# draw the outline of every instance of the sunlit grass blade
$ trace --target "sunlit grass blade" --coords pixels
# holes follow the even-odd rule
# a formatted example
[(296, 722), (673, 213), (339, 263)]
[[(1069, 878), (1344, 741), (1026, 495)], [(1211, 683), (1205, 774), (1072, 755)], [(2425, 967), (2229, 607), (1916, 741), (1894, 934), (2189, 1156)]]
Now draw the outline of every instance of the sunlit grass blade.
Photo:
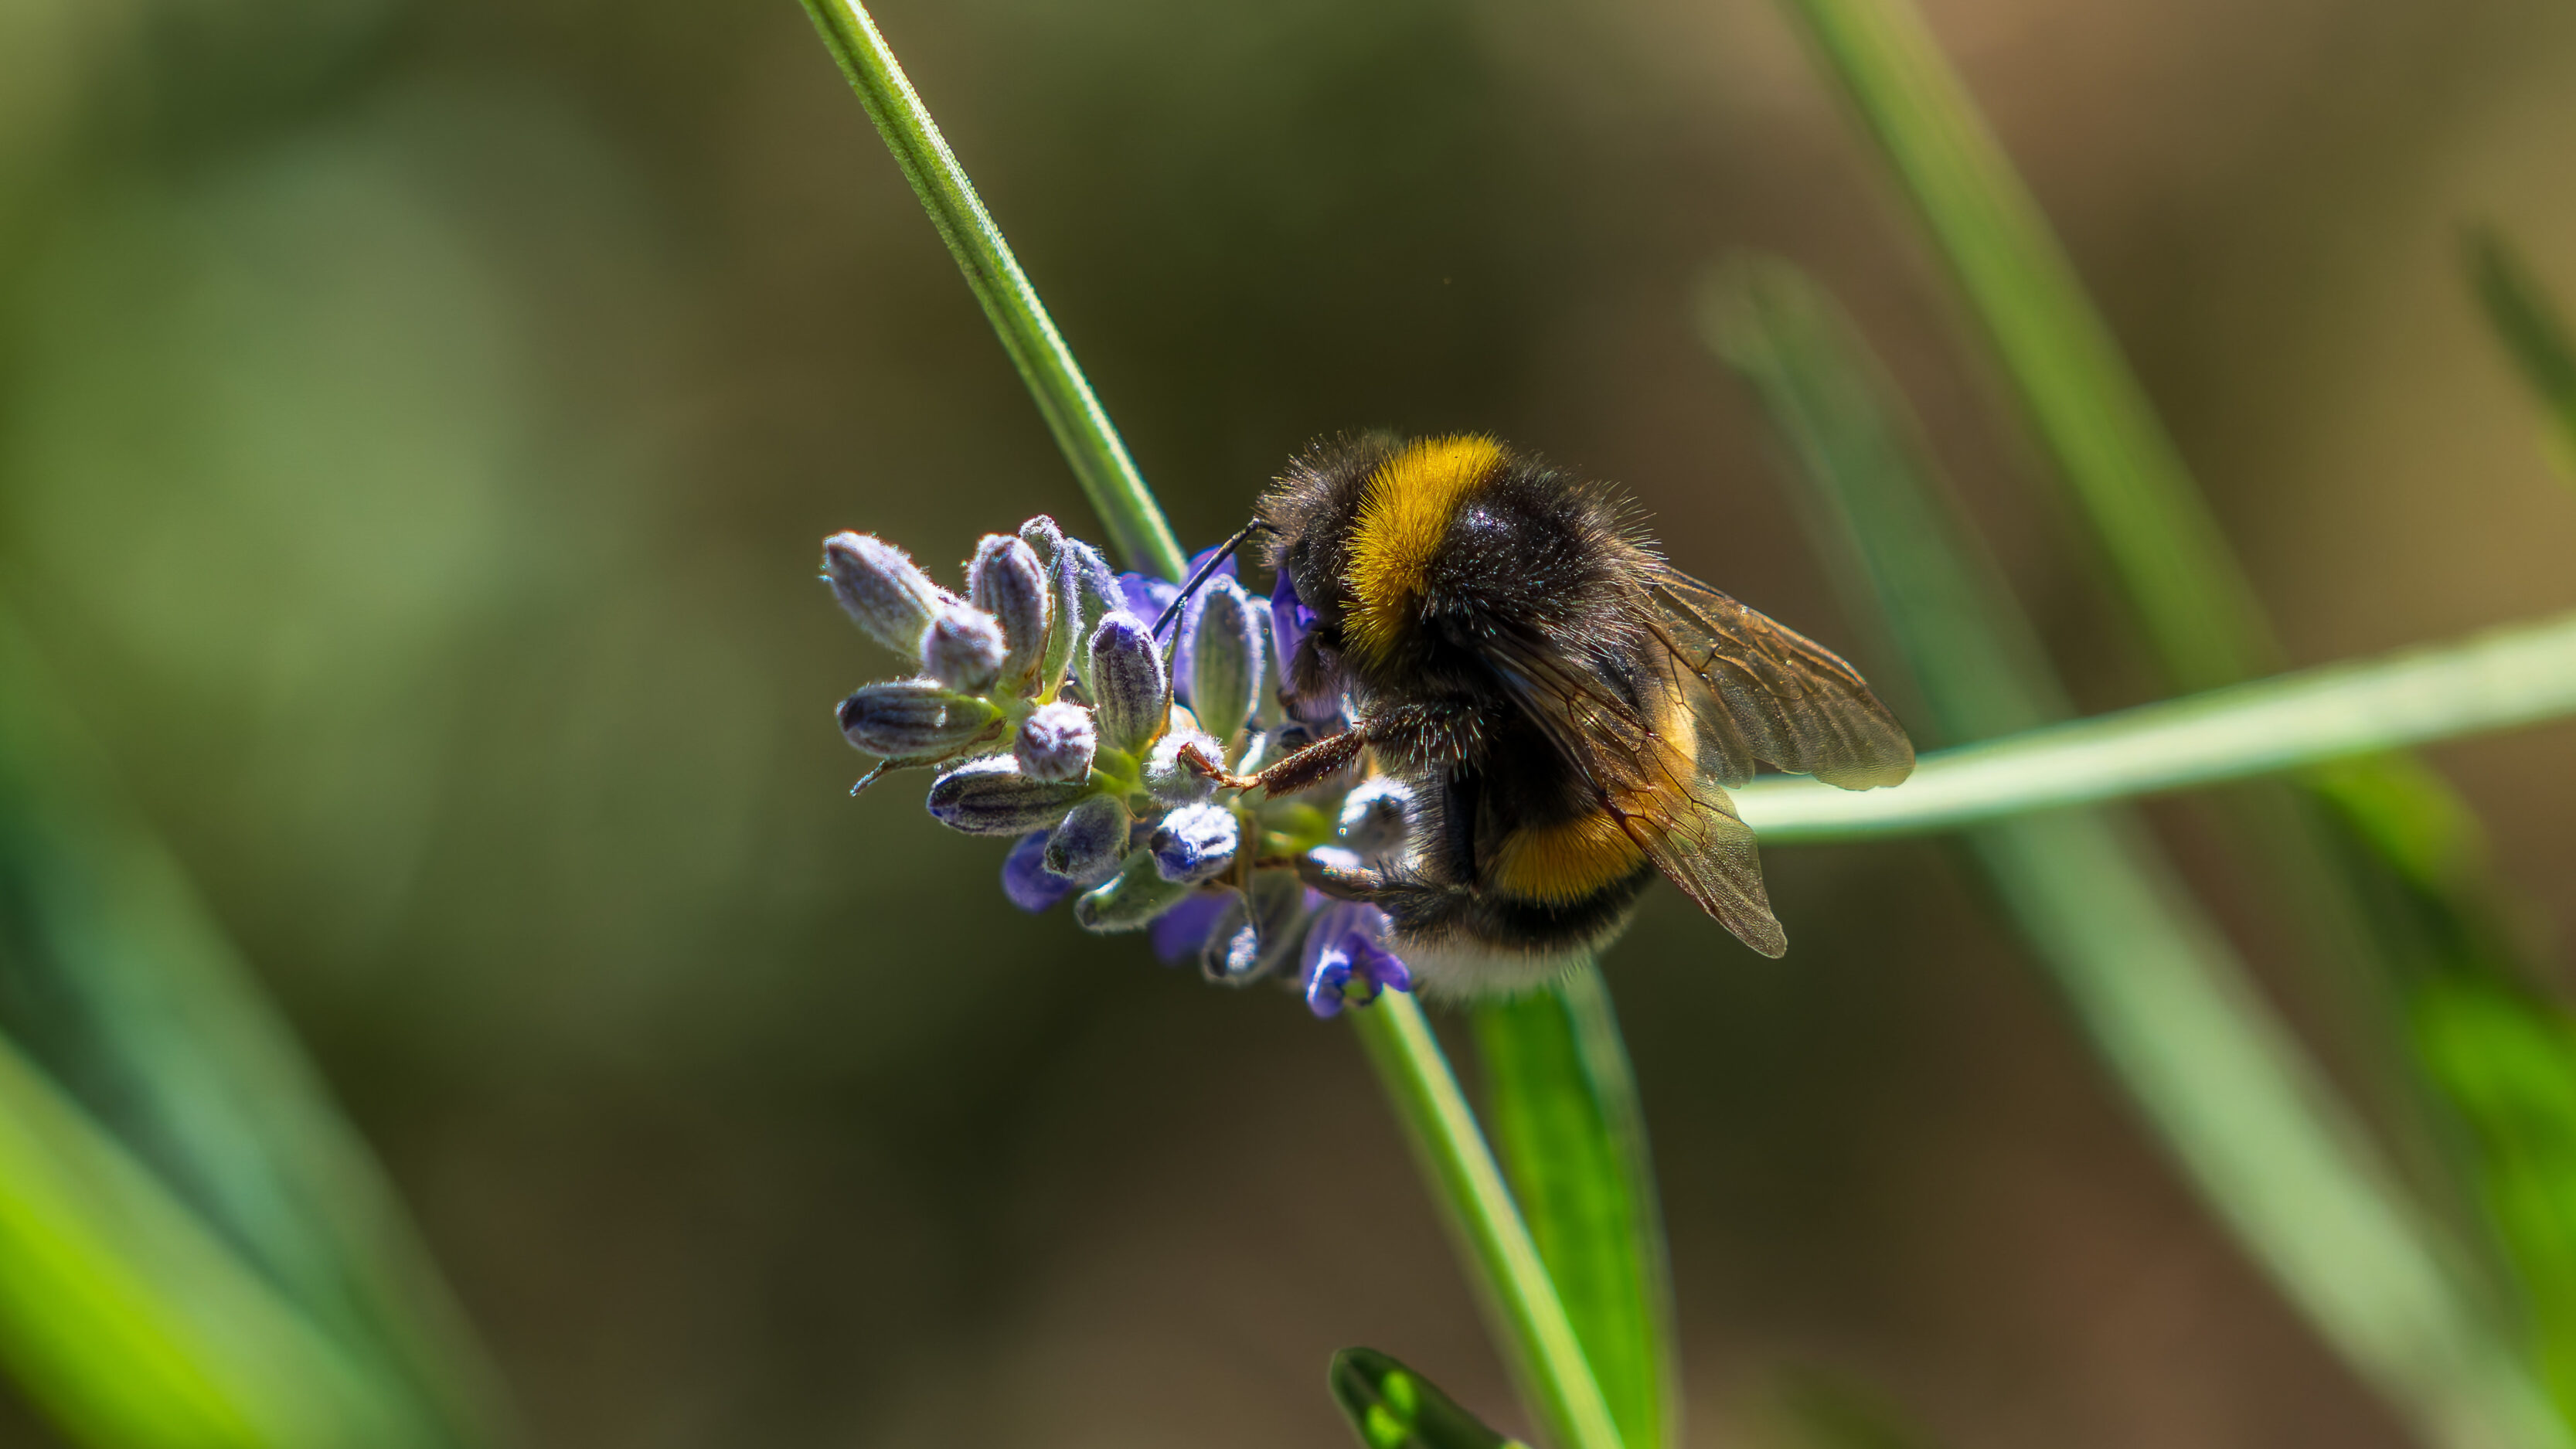
[(2373, 659), (2328, 666), (1925, 754), (1912, 778), (1896, 789), (1849, 793), (1802, 777), (1765, 777), (1735, 794), (1743, 818), (1767, 843), (1947, 829), (2008, 815), (2110, 801), (2306, 768), (2397, 747), (2576, 715), (2576, 615)]
[(1664, 1236), (1641, 1107), (1608, 992), (1596, 967), (1588, 964), (1551, 988), (1476, 1008), (1473, 1023), (1494, 1144), (1533, 1238), (1624, 1440), (1631, 1449), (1679, 1444), (1678, 1368)]
[(866, 10), (854, 0), (804, 0), (805, 7), (965, 276), (1120, 554), (1135, 568), (1178, 580), (1186, 558), (1101, 405), (976, 191)]
[(1527, 1399), (1564, 1449), (1619, 1449), (1623, 1442), (1562, 1300), (1428, 1023), (1410, 995), (1390, 992), (1355, 1016), (1364, 1043), (1459, 1243), (1464, 1256), (1481, 1269), (1473, 1276)]
[(1490, 1428), (1418, 1373), (1387, 1354), (1369, 1348), (1349, 1348), (1334, 1355), (1328, 1374), (1328, 1387), (1366, 1449), (1528, 1449)]
[(418, 1419), (423, 1442), (476, 1443), (493, 1438), (498, 1418), (493, 1382), (378, 1168), (165, 852), (125, 814), (22, 634), (0, 609), (0, 941), (0, 1027), (222, 1241)]
[[(1042, 307), (870, 17), (856, 0), (806, 0), (807, 10), (970, 281), (1128, 564), (1178, 580), (1185, 563), (1153, 495), (1138, 478), (1072, 355), (1047, 322)], [(1470, 1276), (1486, 1303), (1500, 1342), (1538, 1416), (1558, 1429), (1564, 1449), (1619, 1449), (1618, 1433), (1551, 1281), (1448, 1064), (1412, 996), (1395, 992), (1352, 1014), (1392, 1103), (1416, 1147), (1434, 1196), (1455, 1227)]]
[[(2570, 1442), (2508, 1331), (2494, 1320), (2460, 1270), (2462, 1255), (2405, 1195), (2257, 993), (2224, 938), (2188, 896), (2143, 828), (2117, 811), (2063, 811), (1978, 826), (1967, 838), (1997, 893), (2110, 1068), (2207, 1201), (2309, 1321), (2434, 1444), (2548, 1446)], [(1786, 267), (1739, 267), (1705, 316), (1715, 344), (1754, 386), (1786, 444), (1820, 541), (1857, 601), (1893, 639), (1935, 729), (1948, 738), (1979, 738), (2063, 714), (2067, 706), (2030, 630), (1938, 480), (1900, 403), (1831, 302)]]
[(439, 1429), (289, 1302), (5, 1040), (0, 1040), (0, 1350), (27, 1393), (76, 1439), (97, 1449), (344, 1449), (355, 1444), (405, 1449), (441, 1443)]
[(2472, 287), (2501, 345), (2545, 410), (2549, 426), (2550, 456), (2564, 477), (2576, 482), (2576, 352), (2563, 313), (2499, 233), (2483, 227), (2470, 233), (2465, 248)]

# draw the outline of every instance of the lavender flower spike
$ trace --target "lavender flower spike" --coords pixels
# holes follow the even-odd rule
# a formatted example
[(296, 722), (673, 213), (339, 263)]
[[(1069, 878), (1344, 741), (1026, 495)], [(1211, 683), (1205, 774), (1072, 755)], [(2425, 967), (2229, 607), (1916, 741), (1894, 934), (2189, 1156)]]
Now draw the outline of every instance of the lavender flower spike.
[(1001, 674), (1006, 648), (1003, 631), (994, 616), (966, 602), (954, 601), (946, 604), (924, 629), (917, 644), (925, 673), (951, 688), (980, 695), (992, 689)]
[(1124, 801), (1109, 795), (1096, 795), (1077, 803), (1053, 832), (1043, 858), (1045, 869), (1080, 886), (1098, 885), (1117, 872), (1126, 849), (1132, 818)]
[(899, 547), (870, 535), (844, 531), (824, 540), (824, 576), (845, 612), (868, 633), (887, 648), (909, 655), (915, 650), (924, 630), (948, 597)]
[(1013, 752), (1023, 773), (1034, 779), (1052, 781), (1081, 781), (1089, 775), (1096, 749), (1096, 733), (1093, 712), (1073, 703), (1059, 701), (1038, 707), (1023, 723), (1013, 743)]
[(1095, 704), (1099, 733), (1104, 744), (1133, 754), (1163, 731), (1168, 711), (1168, 688), (1160, 656), (1147, 625), (1122, 609), (1105, 617), (1090, 638), (1088, 686)]
[(988, 534), (980, 543), (969, 572), (969, 602), (995, 616), (1007, 645), (999, 674), (1012, 693), (1043, 692), (1055, 679), (1039, 676), (1039, 665), (1049, 646), (1053, 604), (1048, 580), (1034, 550), (1019, 538)]
[(925, 808), (941, 823), (969, 835), (1019, 835), (1056, 824), (1089, 790), (1087, 782), (1052, 782), (1033, 779), (1021, 773), (1010, 755), (972, 760), (940, 777), (929, 792)]
[(1233, 864), (1240, 846), (1242, 826), (1234, 811), (1222, 805), (1210, 803), (1182, 806), (1167, 813), (1148, 843), (1159, 871), (1168, 881), (1198, 883), (1215, 877)]
[(1253, 714), (1260, 694), (1264, 634), (1257, 624), (1250, 598), (1235, 580), (1221, 576), (1210, 579), (1186, 607), (1182, 644), (1176, 651), (1176, 662), (1187, 662), (1189, 704), (1205, 730), (1221, 741), (1231, 741)]
[(904, 680), (868, 685), (849, 696), (838, 708), (838, 721), (850, 743), (865, 752), (883, 757), (939, 756), (960, 750), (1002, 718), (1000, 711), (983, 700), (953, 692), (930, 680)]

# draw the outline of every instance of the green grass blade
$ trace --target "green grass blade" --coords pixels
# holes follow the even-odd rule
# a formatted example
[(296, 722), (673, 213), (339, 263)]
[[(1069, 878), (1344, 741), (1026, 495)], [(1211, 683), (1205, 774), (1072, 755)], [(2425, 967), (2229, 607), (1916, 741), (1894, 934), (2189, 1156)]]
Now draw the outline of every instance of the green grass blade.
[[(1158, 505), (1127, 459), (1110, 422), (895, 58), (858, 0), (805, 0), (810, 15), (972, 285), (1127, 563), (1178, 580), (1186, 564)], [(1454, 1077), (1412, 996), (1398, 993), (1352, 1015), (1398, 1115), (1414, 1143), (1435, 1197), (1455, 1227), (1470, 1274), (1488, 1306), (1502, 1346), (1538, 1416), (1559, 1428), (1569, 1449), (1617, 1449), (1620, 1439), (1557, 1295)]]
[(30, 1395), (79, 1441), (103, 1449), (344, 1449), (351, 1445), (418, 1446), (439, 1442), (409, 1410), (217, 1237), (13, 1046), (0, 1039), (0, 1351)]
[(30, 1062), (83, 1104), (171, 1194), (369, 1372), (379, 1375), (439, 1443), (491, 1440), (500, 1417), (494, 1383), (379, 1169), (165, 852), (126, 815), (23, 635), (0, 608), (0, 1023)]
[[(1735, 794), (1743, 819), (1769, 843), (1945, 829), (2012, 814), (2118, 800), (2311, 767), (2389, 749), (2576, 714), (2576, 615), (2485, 632), (2467, 640), (2304, 671), (1926, 754), (1906, 784), (1887, 790), (1848, 793), (1802, 777), (1765, 777)], [(2409, 825), (2396, 847), (2450, 826)], [(2386, 809), (2426, 809), (2392, 800)]]
[(1386, 993), (1371, 1007), (1352, 1013), (1364, 1044), (1413, 1146), (1466, 1258), (1480, 1270), (1474, 1276), (1526, 1397), (1566, 1449), (1619, 1449), (1622, 1439), (1547, 1268), (1424, 1016), (1409, 994)]
[[(2434, 1444), (2560, 1446), (2571, 1442), (2509, 1334), (2491, 1319), (2452, 1242), (2409, 1200), (2254, 989), (2224, 938), (2184, 891), (2144, 830), (2126, 815), (2096, 809), (2014, 819), (1975, 828), (1968, 839), (2004, 905), (2051, 974), (2100, 1054), (2205, 1199), (2309, 1321)], [(1715, 344), (1754, 386), (1788, 446), (1820, 539), (1859, 601), (1884, 624), (1941, 734), (1973, 739), (2065, 712), (2063, 690), (2046, 671), (2035, 639), (1940, 484), (1899, 401), (1830, 301), (1786, 267), (1741, 268), (1708, 319)]]
[(2471, 233), (2465, 246), (2472, 287), (2504, 350), (2545, 409), (2550, 427), (2550, 457), (2563, 476), (2576, 482), (2576, 349), (2561, 311), (2499, 233), (2483, 227)]
[(1641, 1449), (1679, 1444), (1678, 1366), (1665, 1242), (1641, 1107), (1608, 992), (1596, 966), (1587, 964), (1554, 987), (1479, 1007), (1472, 1017), (1494, 1144), (1535, 1243), (1626, 1444)]
[(1335, 1354), (1328, 1372), (1328, 1387), (1366, 1449), (1527, 1449), (1482, 1423), (1431, 1382), (1390, 1355), (1367, 1348), (1349, 1348)]
[(1130, 566), (1177, 580), (1183, 576), (1185, 556), (1107, 416), (970, 181), (864, 7), (855, 0), (804, 0), (806, 9), (955, 259), (1033, 397), (1116, 548)]

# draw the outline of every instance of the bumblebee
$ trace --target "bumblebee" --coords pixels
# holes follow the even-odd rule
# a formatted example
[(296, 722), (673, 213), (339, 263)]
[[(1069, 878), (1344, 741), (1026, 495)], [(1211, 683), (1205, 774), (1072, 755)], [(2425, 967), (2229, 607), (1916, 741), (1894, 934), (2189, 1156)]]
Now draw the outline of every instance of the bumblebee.
[(1777, 958), (1787, 941), (1768, 904), (1754, 840), (1725, 795), (1763, 764), (1855, 789), (1898, 783), (1913, 769), (1909, 736), (1851, 666), (1832, 652), (1668, 564), (1611, 491), (1481, 435), (1412, 440), (1378, 436), (1320, 446), (1294, 462), (1261, 501), (1252, 531), (1267, 536), (1267, 560), (1312, 618), (1284, 666), (1290, 705), (1313, 717), (1348, 708), (1350, 726), (1229, 785), (1286, 795), (1369, 760), (1411, 792), (1406, 847), (1384, 867), (1310, 870), (1310, 881), (1329, 894), (1376, 905), (1392, 920), (1395, 945), (1436, 983), (1472, 990), (1529, 985), (1618, 935), (1659, 872), (1755, 951)]

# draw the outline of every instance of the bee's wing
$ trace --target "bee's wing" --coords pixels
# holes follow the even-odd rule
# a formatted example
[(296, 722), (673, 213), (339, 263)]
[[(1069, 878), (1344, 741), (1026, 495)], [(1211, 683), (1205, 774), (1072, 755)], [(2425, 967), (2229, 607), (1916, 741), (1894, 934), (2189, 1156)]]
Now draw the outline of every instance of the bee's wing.
[(1695, 677), (1701, 687), (1689, 689), (1699, 725), (1702, 768), (1722, 785), (1737, 786), (1749, 780), (1756, 761), (1852, 790), (1899, 783), (1913, 771), (1914, 751), (1907, 734), (1851, 666), (1828, 649), (1670, 566), (1658, 564), (1648, 573), (1649, 629), (1685, 686)]
[(1494, 640), (1493, 656), (1518, 703), (1560, 752), (1583, 769), (1603, 808), (1656, 866), (1699, 906), (1757, 952), (1776, 958), (1786, 951), (1785, 935), (1769, 908), (1753, 834), (1703, 767), (1657, 735), (1651, 722), (1583, 667), (1529, 641)]

